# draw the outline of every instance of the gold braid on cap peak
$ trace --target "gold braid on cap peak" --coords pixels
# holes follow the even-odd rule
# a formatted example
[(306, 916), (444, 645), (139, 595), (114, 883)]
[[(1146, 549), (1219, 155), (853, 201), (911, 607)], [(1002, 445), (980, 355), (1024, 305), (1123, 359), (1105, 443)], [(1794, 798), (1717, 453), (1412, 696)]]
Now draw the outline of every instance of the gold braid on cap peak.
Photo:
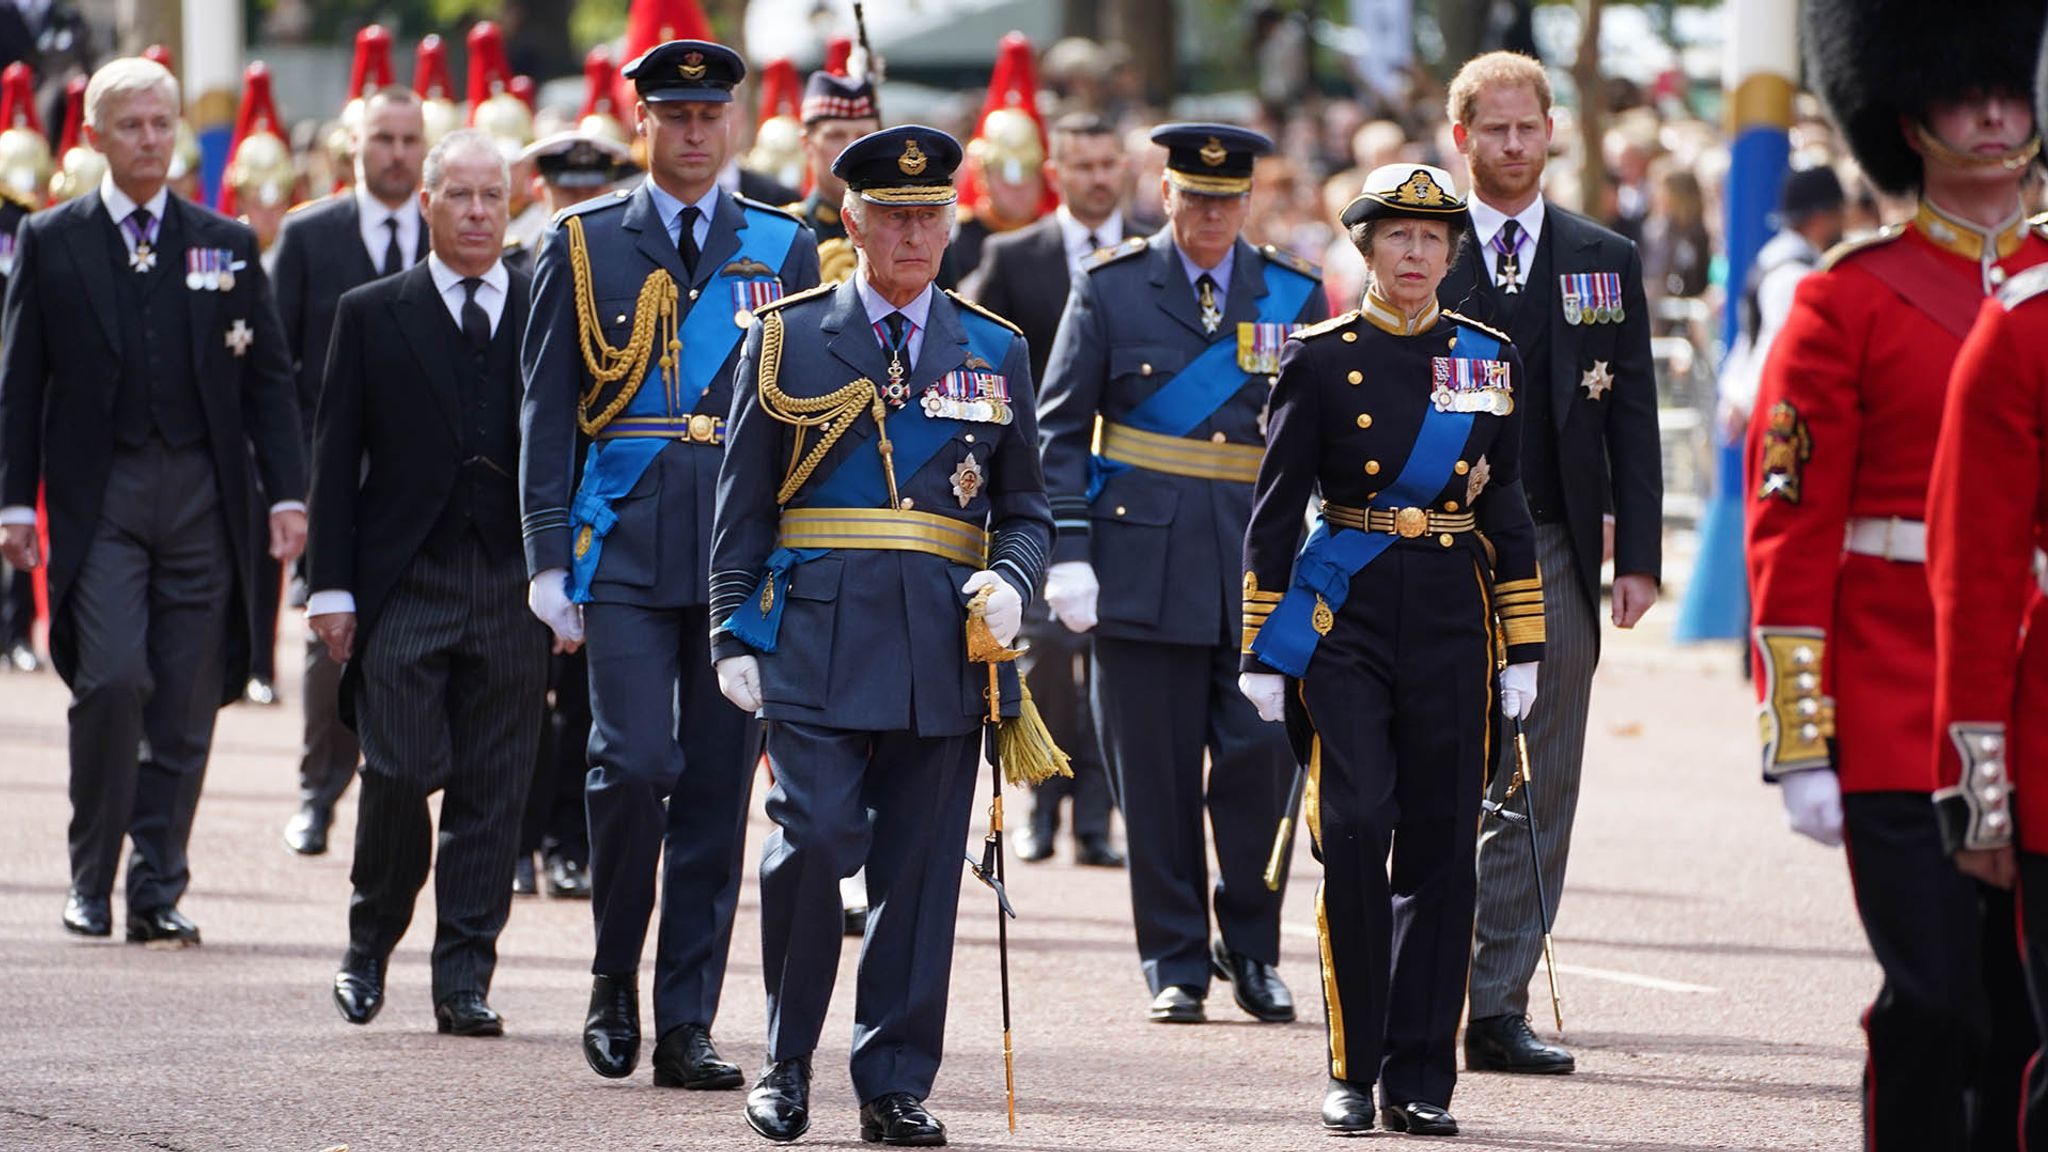
[[(876, 384), (865, 376), (822, 396), (800, 398), (790, 396), (779, 388), (779, 369), (784, 337), (784, 322), (779, 310), (766, 312), (760, 316), (763, 332), (757, 381), (763, 409), (773, 418), (796, 428), (788, 469), (777, 493), (777, 505), (786, 505), (812, 474), (820, 462), (864, 410), (871, 412), (886, 442), (886, 407)], [(806, 454), (804, 450), (805, 429), (821, 426), (825, 427), (819, 442)], [(893, 475), (890, 481), (892, 505), (894, 501)]]
[[(580, 217), (570, 216), (566, 224), (582, 355), (593, 382), (589, 390), (579, 396), (578, 421), (585, 435), (595, 435), (628, 405), (646, 379), (648, 365), (658, 339), (662, 350), (659, 360), (664, 385), (672, 389), (679, 381), (680, 350), (677, 285), (666, 269), (658, 269), (644, 280), (637, 300), (632, 333), (625, 348), (613, 348), (605, 339), (594, 299), (586, 240)], [(617, 394), (593, 415), (592, 409), (606, 385), (620, 383)]]

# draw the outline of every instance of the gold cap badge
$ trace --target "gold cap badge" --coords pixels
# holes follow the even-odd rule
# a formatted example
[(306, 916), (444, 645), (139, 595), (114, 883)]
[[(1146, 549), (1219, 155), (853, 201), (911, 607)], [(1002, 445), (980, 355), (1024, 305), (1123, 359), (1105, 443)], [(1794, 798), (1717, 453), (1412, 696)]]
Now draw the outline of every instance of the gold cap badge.
[(683, 56), (683, 62), (679, 67), (680, 74), (684, 80), (695, 81), (703, 79), (707, 71), (702, 53), (693, 51)]
[(1228, 157), (1228, 151), (1221, 143), (1217, 137), (1212, 135), (1198, 153), (1201, 160), (1208, 167), (1220, 167)]
[(927, 166), (927, 158), (920, 150), (914, 138), (905, 140), (904, 154), (898, 160), (899, 170), (905, 175), (914, 177), (920, 175)]
[(1392, 198), (1397, 203), (1408, 206), (1425, 207), (1442, 207), (1445, 203), (1445, 193), (1426, 170), (1417, 168), (1408, 180), (1396, 189)]

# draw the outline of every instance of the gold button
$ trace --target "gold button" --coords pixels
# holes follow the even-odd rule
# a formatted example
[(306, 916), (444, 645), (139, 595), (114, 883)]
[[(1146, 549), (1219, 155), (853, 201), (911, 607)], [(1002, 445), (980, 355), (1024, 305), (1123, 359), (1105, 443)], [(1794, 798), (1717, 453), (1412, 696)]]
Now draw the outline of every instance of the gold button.
[(1356, 425), (1361, 429), (1365, 429), (1370, 428), (1373, 422), (1372, 416), (1368, 413), (1362, 413), (1356, 417)]
[(1459, 506), (1457, 501), (1453, 500), (1445, 501), (1444, 507), (1446, 511), (1452, 512), (1456, 512)]
[(1465, 460), (1458, 460), (1454, 467), (1454, 472), (1459, 475), (1464, 475), (1468, 473), (1470, 469), (1470, 465)]
[(1354, 385), (1358, 385), (1362, 383), (1363, 377), (1362, 372), (1356, 369), (1349, 371), (1346, 378), (1349, 384)]
[(1454, 541), (1451, 534), (1445, 533), (1438, 537), (1440, 545), (1447, 548), (1452, 546)]
[(1126, 506), (1119, 505), (1115, 510), (1116, 515), (1120, 517), (1126, 515), (1127, 510)]
[(1342, 334), (1343, 341), (1348, 343), (1355, 342), (1358, 338), (1356, 333), (1351, 331), (1347, 331)]
[(1226, 443), (1226, 435), (1221, 431), (1217, 431), (1212, 434), (1211, 438), (1211, 442), (1219, 445)]
[(1369, 501), (1377, 497), (1377, 492), (1368, 492), (1365, 498)]
[(1140, 375), (1145, 376), (1150, 376), (1153, 372), (1153, 366), (1148, 362), (1141, 364), (1140, 371)]
[(1376, 460), (1368, 460), (1364, 467), (1366, 474), (1371, 475), (1376, 475), (1380, 472), (1381, 468), (1380, 462)]

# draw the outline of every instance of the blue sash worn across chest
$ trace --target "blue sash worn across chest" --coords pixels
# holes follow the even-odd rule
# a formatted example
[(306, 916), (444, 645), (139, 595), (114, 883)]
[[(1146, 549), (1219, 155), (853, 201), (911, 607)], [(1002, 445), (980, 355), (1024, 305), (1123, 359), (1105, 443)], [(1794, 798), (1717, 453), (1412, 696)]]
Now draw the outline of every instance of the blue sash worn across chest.
[[(572, 539), (571, 596), (578, 603), (587, 602), (590, 586), (597, 572), (604, 539), (617, 521), (610, 504), (630, 491), (669, 440), (647, 437), (594, 442), (587, 451), (583, 475), (571, 508)], [(662, 378), (658, 358), (650, 356), (647, 377), (620, 415), (624, 417), (674, 416), (692, 413), (745, 334), (716, 292), (723, 290), (715, 283), (691, 307), (678, 329), (681, 346), (675, 395), (671, 398)], [(770, 268), (781, 269), (799, 229), (798, 222), (784, 215), (744, 207), (748, 226), (739, 230), (740, 248), (732, 260), (749, 260)]]
[[(840, 462), (798, 494), (790, 506), (804, 508), (886, 508), (888, 489), (877, 437), (867, 437), (840, 457)], [(763, 653), (774, 653), (792, 568), (824, 555), (826, 550), (779, 548), (768, 556), (766, 573), (751, 597), (728, 619), (726, 627), (736, 638)], [(914, 476), (966, 426), (962, 421), (928, 416), (915, 397), (886, 418), (896, 476), (903, 482)], [(960, 309), (958, 315), (966, 336), (970, 354), (991, 365), (1002, 365), (1010, 348), (1011, 330), (968, 309)]]
[[(1296, 679), (1305, 675), (1323, 633), (1329, 629), (1316, 627), (1319, 606), (1334, 618), (1348, 598), (1352, 578), (1384, 553), (1397, 536), (1342, 527), (1334, 532), (1319, 516), (1297, 558), (1290, 586), (1253, 641), (1252, 650), (1264, 663)], [(1426, 410), (1417, 437), (1400, 474), (1368, 504), (1373, 508), (1425, 507), (1448, 480), (1470, 433), (1475, 414), (1437, 410), (1433, 405)], [(1490, 360), (1498, 358), (1499, 341), (1483, 332), (1461, 325), (1456, 328), (1456, 346), (1461, 359)]]
[[(1124, 416), (1120, 422), (1140, 430), (1166, 436), (1185, 436), (1219, 410), (1253, 378), (1237, 365), (1238, 340), (1234, 326), (1227, 329), (1182, 370)], [(1292, 324), (1319, 282), (1279, 265), (1268, 263), (1265, 268), (1269, 292), (1259, 301), (1257, 322), (1263, 324)], [(1109, 477), (1132, 466), (1095, 455), (1091, 462), (1091, 476), (1087, 499), (1093, 501)]]

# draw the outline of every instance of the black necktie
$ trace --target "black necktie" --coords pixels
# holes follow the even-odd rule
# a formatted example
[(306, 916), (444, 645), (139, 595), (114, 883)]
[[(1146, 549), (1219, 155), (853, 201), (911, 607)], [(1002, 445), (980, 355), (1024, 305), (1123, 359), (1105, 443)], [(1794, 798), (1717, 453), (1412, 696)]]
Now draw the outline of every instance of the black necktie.
[(687, 275), (694, 282), (700, 253), (695, 236), (695, 225), (702, 213), (696, 206), (688, 206), (683, 209), (677, 244), (679, 255)]
[(1495, 286), (1501, 293), (1511, 295), (1520, 292), (1518, 251), (1521, 238), (1521, 227), (1516, 219), (1510, 218), (1504, 222), (1495, 239), (1496, 259)]
[(477, 300), (477, 292), (483, 281), (477, 277), (466, 277), (461, 282), (465, 295), (461, 311), (461, 326), (466, 339), (476, 351), (481, 352), (487, 350), (491, 337), (491, 328), (488, 314)]
[(405, 269), (407, 265), (398, 239), (399, 223), (396, 215), (386, 218), (387, 240), (383, 261), (382, 275), (386, 276), (393, 275)]
[(1103, 247), (1099, 237), (1096, 233), (1092, 232), (1085, 237), (1085, 242), (1089, 253), (1093, 253)]

